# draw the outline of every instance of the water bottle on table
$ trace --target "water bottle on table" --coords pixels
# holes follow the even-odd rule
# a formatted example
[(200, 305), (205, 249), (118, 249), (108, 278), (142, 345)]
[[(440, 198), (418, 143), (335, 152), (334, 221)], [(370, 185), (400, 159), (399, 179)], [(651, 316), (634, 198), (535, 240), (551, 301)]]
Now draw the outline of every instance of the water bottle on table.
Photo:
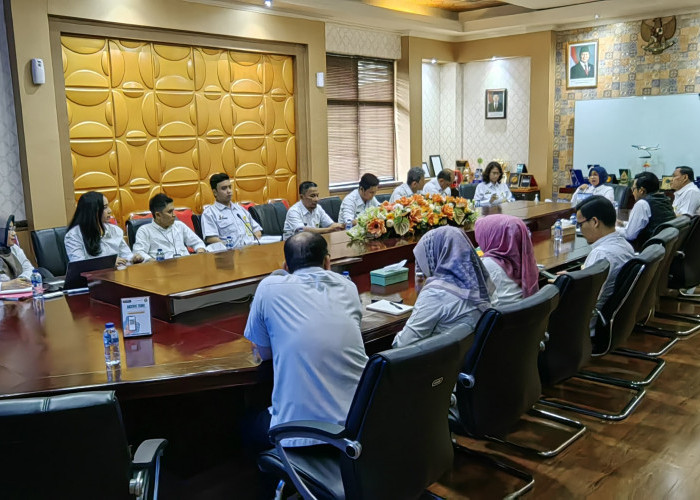
[(351, 220), (347, 220), (345, 224), (345, 229), (346, 231), (350, 231), (352, 228), (353, 227), (352, 222)]
[(561, 220), (557, 220), (555, 223), (554, 230), (554, 239), (555, 243), (561, 243), (563, 239), (563, 231), (562, 224)]
[(225, 241), (225, 246), (226, 250), (232, 250), (234, 249), (234, 245), (233, 240), (231, 236), (228, 236)]
[(103, 335), (103, 342), (105, 354), (105, 362), (107, 366), (114, 366), (120, 364), (119, 334), (111, 321), (105, 324), (105, 329)]
[(349, 271), (342, 271), (342, 276), (347, 279), (351, 281), (352, 281)]
[(163, 250), (159, 248), (156, 253), (156, 261), (163, 261), (165, 258)]
[(34, 269), (31, 274), (32, 296), (35, 298), (43, 298), (43, 284), (42, 277), (38, 269)]

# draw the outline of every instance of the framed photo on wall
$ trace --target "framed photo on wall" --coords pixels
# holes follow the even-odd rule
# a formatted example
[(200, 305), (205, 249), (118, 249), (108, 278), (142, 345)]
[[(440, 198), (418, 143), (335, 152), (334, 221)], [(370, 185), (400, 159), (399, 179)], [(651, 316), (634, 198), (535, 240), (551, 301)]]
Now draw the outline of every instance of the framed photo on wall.
[(532, 175), (530, 174), (520, 174), (520, 183), (519, 187), (522, 188), (527, 188), (531, 187), (532, 181)]
[(487, 89), (485, 93), (485, 119), (506, 119), (507, 101), (507, 89)]
[(661, 179), (661, 184), (660, 189), (663, 190), (671, 190), (672, 188), (671, 182), (673, 177), (669, 176), (663, 175)]
[(422, 162), (422, 168), (426, 178), (430, 178), (435, 176), (434, 175), (431, 171), (429, 166), (427, 162)]
[(520, 175), (522, 174), (515, 172), (513, 172), (509, 174), (508, 188), (515, 188), (519, 187), (520, 179)]
[(598, 65), (598, 40), (591, 40), (579, 42), (567, 42), (565, 59), (567, 62), (567, 88), (592, 88), (597, 87)]
[(436, 176), (443, 168), (441, 159), (440, 155), (429, 155), (429, 166), (432, 174), (431, 177)]

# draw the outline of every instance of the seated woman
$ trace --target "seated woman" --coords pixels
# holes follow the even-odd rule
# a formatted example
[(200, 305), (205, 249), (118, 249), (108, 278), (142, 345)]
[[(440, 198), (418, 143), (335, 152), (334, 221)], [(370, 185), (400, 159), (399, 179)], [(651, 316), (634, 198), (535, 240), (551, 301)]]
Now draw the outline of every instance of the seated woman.
[(475, 238), (483, 253), (483, 263), (496, 287), (496, 299), (493, 306), (502, 306), (514, 303), (537, 292), (539, 273), (534, 255), (533, 246), (526, 226), (522, 220), (514, 216), (497, 214), (484, 217), (477, 220), (475, 226)]
[(34, 268), (18, 244), (13, 224), (10, 224), (7, 239), (7, 246), (0, 248), (0, 289), (7, 290), (31, 287), (30, 281), (32, 272)]
[(515, 201), (513, 196), (507, 185), (501, 182), (503, 178), (503, 170), (501, 166), (498, 162), (492, 161), (486, 167), (483, 173), (482, 182), (477, 185), (474, 197), (474, 203), (478, 202), (482, 206), (487, 206), (498, 205), (504, 202), (511, 202)]
[(392, 344), (394, 348), (405, 346), (424, 338), (443, 333), (473, 331), (482, 313), (491, 307), (490, 295), (494, 289), (493, 285), (488, 279), (488, 275), (465, 233), (462, 229), (450, 226), (444, 226), (428, 232), (418, 243), (414, 249), (416, 265), (425, 275), (427, 280), (417, 299), (412, 314), (402, 331), (398, 333)]
[(602, 167), (596, 165), (591, 168), (588, 175), (588, 184), (583, 184), (579, 186), (572, 196), (571, 201), (572, 206), (576, 205), (580, 202), (589, 197), (595, 195), (603, 196), (613, 203), (615, 202), (614, 197), (614, 190), (610, 185), (605, 185), (608, 175), (606, 170)]
[(91, 191), (83, 194), (78, 201), (75, 213), (70, 224), (64, 242), (69, 262), (89, 259), (101, 256), (117, 254), (117, 265), (142, 262), (143, 258), (139, 255), (134, 255), (124, 240), (124, 233), (118, 226), (109, 223), (112, 213), (106, 197), (98, 192)]

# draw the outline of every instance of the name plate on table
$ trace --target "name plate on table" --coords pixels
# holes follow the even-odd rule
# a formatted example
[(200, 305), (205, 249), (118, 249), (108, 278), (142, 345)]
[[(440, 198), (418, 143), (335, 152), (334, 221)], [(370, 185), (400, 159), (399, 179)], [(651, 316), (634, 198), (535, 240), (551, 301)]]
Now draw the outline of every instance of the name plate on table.
[(131, 297), (131, 298), (121, 298), (121, 309), (123, 333), (124, 338), (152, 335), (150, 303), (150, 297)]

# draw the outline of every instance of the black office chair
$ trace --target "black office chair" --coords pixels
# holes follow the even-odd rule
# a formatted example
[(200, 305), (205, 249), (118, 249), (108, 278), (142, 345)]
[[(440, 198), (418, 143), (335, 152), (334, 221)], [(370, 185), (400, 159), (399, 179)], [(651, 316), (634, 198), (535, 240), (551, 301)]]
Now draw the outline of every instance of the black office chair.
[(477, 184), (459, 184), (459, 196), (470, 200), (474, 198), (475, 193)]
[(669, 288), (680, 291), (678, 299), (685, 298), (690, 301), (697, 302), (698, 296), (685, 291), (700, 285), (700, 216), (696, 215), (691, 218), (691, 226), (687, 237), (680, 249), (679, 254), (675, 257), (670, 269)]
[(67, 230), (67, 226), (31, 231), (31, 237), (32, 243), (38, 266), (47, 270), (55, 276), (65, 276), (68, 263), (68, 259), (65, 247), (64, 241)]
[(192, 220), (194, 231), (200, 239), (204, 240), (203, 232), (202, 231), (201, 218), (202, 216), (198, 214), (193, 214), (192, 216)]
[[(452, 467), (453, 451), (446, 417), (452, 392), (465, 348), (464, 338), (457, 335), (438, 335), (405, 347), (386, 351), (371, 356), (360, 380), (344, 426), (325, 422), (305, 421), (292, 422), (271, 428), (269, 434), (276, 448), (260, 454), (258, 462), (260, 469), (281, 478), (287, 483), (291, 480), (304, 498), (343, 499), (418, 498), (426, 488)], [(280, 440), (293, 437), (315, 438), (329, 444), (299, 449), (281, 447)]]
[(0, 496), (5, 499), (49, 498), (104, 499), (157, 498), (158, 488), (159, 460), (167, 443), (164, 439), (145, 440), (131, 457), (118, 403), (113, 391), (87, 392), (41, 398), (11, 399), (0, 401), (0, 442), (2, 470), (0, 477)]
[(617, 184), (608, 184), (613, 188), (614, 194), (614, 199), (620, 209), (627, 209), (631, 198), (631, 190), (629, 186), (625, 186)]
[(153, 222), (153, 218), (141, 218), (135, 219), (128, 220), (126, 224), (128, 244), (129, 244), (130, 248), (133, 248), (138, 230), (140, 227)]
[(282, 211), (286, 216), (286, 209), (281, 202), (277, 202), (270, 204), (262, 204), (249, 207), (249, 212), (262, 228), (263, 234), (267, 236), (282, 236), (283, 232), (285, 217), (281, 215)]
[(391, 195), (390, 193), (384, 193), (380, 194), (377, 194), (375, 197), (376, 199), (380, 204), (384, 202), (385, 201), (390, 201)]
[(341, 201), (340, 197), (336, 196), (333, 196), (320, 199), (318, 203), (323, 209), (331, 218), (334, 222), (338, 222), (339, 215), (340, 211)]

